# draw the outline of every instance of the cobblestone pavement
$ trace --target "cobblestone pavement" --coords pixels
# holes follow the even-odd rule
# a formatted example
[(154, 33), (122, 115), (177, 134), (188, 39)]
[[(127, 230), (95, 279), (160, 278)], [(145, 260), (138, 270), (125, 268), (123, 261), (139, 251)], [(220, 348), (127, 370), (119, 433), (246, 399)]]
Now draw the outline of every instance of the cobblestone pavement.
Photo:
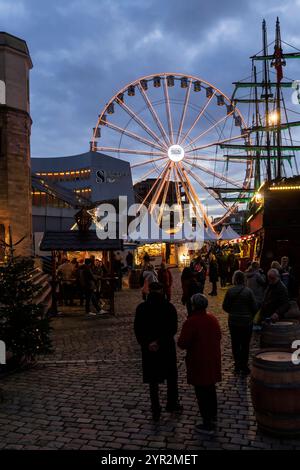
[[(219, 290), (218, 298), (210, 298), (210, 310), (215, 313), (221, 322), (223, 334), (223, 381), (218, 387), (219, 417), (217, 431), (214, 437), (205, 437), (195, 433), (195, 424), (200, 421), (193, 389), (185, 383), (184, 353), (178, 351), (180, 393), (185, 412), (179, 417), (164, 412), (159, 424), (153, 423), (149, 411), (148, 388), (142, 384), (139, 348), (133, 335), (133, 321), (135, 308), (140, 300), (140, 290), (124, 290), (116, 295), (116, 317), (85, 318), (79, 307), (69, 308), (63, 316), (53, 320), (55, 353), (44, 358), (32, 369), (8, 376), (1, 383), (4, 393), (4, 402), (0, 404), (0, 449), (145, 449), (149, 450), (161, 449), (186, 450), (217, 449), (300, 449), (300, 440), (281, 440), (266, 436), (257, 431), (248, 385), (249, 380), (233, 376), (230, 346), (225, 315), (220, 308), (225, 291)], [(177, 307), (181, 324), (185, 317), (185, 309), (180, 303), (181, 292), (178, 272), (173, 271), (176, 279), (172, 300)], [(165, 401), (165, 387), (161, 386), (161, 398)], [(252, 351), (256, 349), (257, 338), (253, 337)]]

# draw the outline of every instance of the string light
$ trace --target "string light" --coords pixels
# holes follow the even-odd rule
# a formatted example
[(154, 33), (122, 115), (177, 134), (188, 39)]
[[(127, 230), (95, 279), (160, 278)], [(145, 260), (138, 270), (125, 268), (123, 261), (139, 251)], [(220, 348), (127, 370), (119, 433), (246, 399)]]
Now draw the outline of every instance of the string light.
[(298, 186), (278, 186), (270, 187), (269, 189), (272, 191), (289, 190), (300, 190), (300, 185), (296, 185)]

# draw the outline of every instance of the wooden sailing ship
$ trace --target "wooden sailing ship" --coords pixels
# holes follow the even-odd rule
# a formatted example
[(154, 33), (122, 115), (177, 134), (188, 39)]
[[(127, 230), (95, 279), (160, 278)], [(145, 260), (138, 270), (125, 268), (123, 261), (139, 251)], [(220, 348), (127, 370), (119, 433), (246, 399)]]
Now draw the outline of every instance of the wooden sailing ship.
[[(249, 213), (247, 218), (249, 233), (255, 235), (249, 260), (259, 260), (263, 268), (268, 269), (273, 260), (280, 260), (281, 256), (289, 256), (291, 262), (300, 277), (300, 177), (297, 162), (297, 153), (300, 149), (300, 137), (297, 143), (294, 134), (300, 124), (300, 81), (291, 80), (284, 77), (283, 71), (289, 61), (300, 59), (300, 51), (282, 41), (279, 21), (277, 17), (275, 40), (268, 45), (266, 22), (262, 23), (262, 50), (251, 57), (252, 71), (250, 78), (234, 83), (235, 87), (232, 99), (234, 105), (248, 108), (248, 127), (244, 130), (249, 136), (244, 146), (229, 142), (220, 145), (226, 151), (228, 160), (252, 159), (253, 185), (248, 191), (241, 203), (247, 203)], [(225, 188), (231, 197), (235, 197), (236, 188)], [(283, 47), (289, 49), (286, 53)]]

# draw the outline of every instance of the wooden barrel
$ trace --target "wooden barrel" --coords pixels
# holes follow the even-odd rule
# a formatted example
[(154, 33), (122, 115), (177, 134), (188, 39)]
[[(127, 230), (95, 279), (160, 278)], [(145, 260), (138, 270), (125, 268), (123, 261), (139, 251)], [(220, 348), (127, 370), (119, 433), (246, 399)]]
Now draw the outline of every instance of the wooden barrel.
[(300, 436), (300, 364), (297, 365), (292, 362), (292, 350), (279, 351), (275, 349), (273, 350), (267, 350), (258, 352), (253, 359), (250, 384), (252, 400), (257, 422), (259, 429), (273, 435), (289, 437)]
[(271, 348), (288, 349), (292, 347), (292, 342), (295, 340), (300, 339), (300, 323), (296, 320), (287, 320), (274, 323), (264, 325), (261, 332), (260, 344), (261, 348)]
[(134, 289), (140, 288), (140, 282), (141, 270), (139, 269), (134, 270), (134, 269), (130, 271), (129, 276), (129, 288)]
[(290, 303), (290, 307), (288, 311), (285, 313), (284, 318), (287, 319), (292, 319), (300, 321), (300, 310), (296, 301), (291, 300), (289, 303)]

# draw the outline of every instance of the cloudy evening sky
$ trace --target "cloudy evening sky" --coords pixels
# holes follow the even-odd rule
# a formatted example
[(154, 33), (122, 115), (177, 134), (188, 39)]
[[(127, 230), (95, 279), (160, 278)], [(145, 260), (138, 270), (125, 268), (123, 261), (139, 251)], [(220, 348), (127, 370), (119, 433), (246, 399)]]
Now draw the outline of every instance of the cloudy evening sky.
[[(0, 15), (1, 29), (27, 40), (34, 66), (31, 75), (31, 112), (33, 120), (32, 137), (32, 156), (68, 155), (87, 151), (92, 128), (95, 124), (99, 112), (112, 95), (128, 82), (146, 74), (171, 70), (200, 76), (211, 82), (230, 95), (232, 90), (231, 82), (243, 78), (249, 74), (251, 64), (247, 57), (261, 49), (261, 20), (266, 18), (272, 40), (276, 15), (280, 16), (283, 37), (286, 41), (300, 48), (299, 19), (300, 1), (257, 0), (212, 0), (208, 1), (196, 0), (54, 0), (47, 2), (36, 0), (0, 0)], [(300, 79), (300, 70), (298, 65), (298, 76), (296, 64), (288, 75)]]

